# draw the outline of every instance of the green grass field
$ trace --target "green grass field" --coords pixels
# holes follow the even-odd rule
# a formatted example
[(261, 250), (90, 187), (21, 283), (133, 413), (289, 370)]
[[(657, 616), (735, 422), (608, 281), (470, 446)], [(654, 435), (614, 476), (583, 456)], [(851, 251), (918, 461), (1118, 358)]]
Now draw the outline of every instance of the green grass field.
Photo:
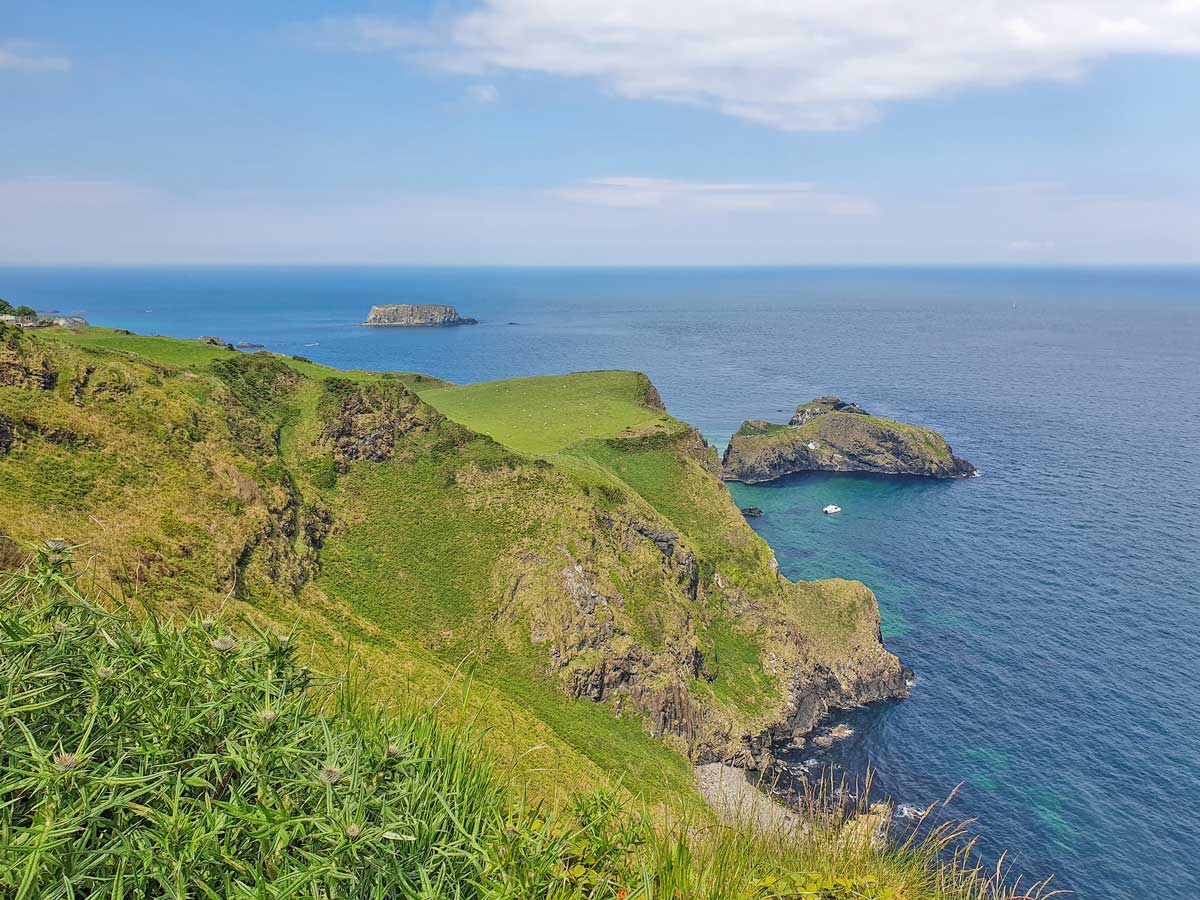
[(645, 405), (646, 377), (629, 371), (603, 371), (516, 379), (420, 391), (422, 398), (449, 418), (521, 452), (541, 456), (554, 454), (585, 439), (609, 437), (624, 433), (671, 429), (675, 423), (663, 412)]

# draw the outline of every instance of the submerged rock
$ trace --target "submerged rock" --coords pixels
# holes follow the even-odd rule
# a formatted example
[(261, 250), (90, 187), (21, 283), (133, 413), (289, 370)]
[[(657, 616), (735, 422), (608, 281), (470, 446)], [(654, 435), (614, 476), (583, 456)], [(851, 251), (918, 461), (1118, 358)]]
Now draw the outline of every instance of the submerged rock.
[(477, 324), (477, 320), (473, 318), (461, 317), (453, 306), (432, 304), (388, 304), (373, 306), (364, 325), (374, 326), (411, 327), (432, 327)]
[(764, 512), (761, 508), (750, 506), (751, 507), (742, 508), (741, 511), (743, 515), (749, 518), (755, 518), (764, 516)]
[(732, 438), (723, 458), (723, 475), (726, 480), (758, 483), (805, 471), (866, 472), (946, 478), (966, 477), (977, 473), (968, 461), (954, 455), (949, 444), (935, 431), (870, 415), (861, 407), (834, 397), (823, 397), (799, 406), (787, 426), (758, 420), (746, 421)]

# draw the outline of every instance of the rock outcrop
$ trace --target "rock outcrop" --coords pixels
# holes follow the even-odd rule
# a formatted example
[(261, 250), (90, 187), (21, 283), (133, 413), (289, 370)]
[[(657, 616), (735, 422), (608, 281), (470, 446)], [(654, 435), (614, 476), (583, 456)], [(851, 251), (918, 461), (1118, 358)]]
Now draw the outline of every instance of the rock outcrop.
[(343, 379), (327, 379), (325, 383), (325, 426), (318, 442), (331, 450), (337, 471), (344, 474), (354, 460), (381, 462), (391, 458), (397, 437), (411, 431), (427, 429), (435, 415), (398, 381), (386, 381), (369, 385), (359, 385)]
[(955, 479), (977, 474), (972, 464), (954, 454), (948, 443), (935, 431), (870, 415), (860, 407), (833, 397), (823, 397), (799, 406), (787, 426), (756, 420), (746, 421), (731, 440), (723, 459), (723, 475), (726, 480), (758, 483), (805, 471), (865, 472)]
[(432, 327), (477, 324), (477, 320), (473, 318), (461, 317), (453, 306), (432, 304), (389, 304), (373, 306), (364, 325), (373, 326), (412, 327)]

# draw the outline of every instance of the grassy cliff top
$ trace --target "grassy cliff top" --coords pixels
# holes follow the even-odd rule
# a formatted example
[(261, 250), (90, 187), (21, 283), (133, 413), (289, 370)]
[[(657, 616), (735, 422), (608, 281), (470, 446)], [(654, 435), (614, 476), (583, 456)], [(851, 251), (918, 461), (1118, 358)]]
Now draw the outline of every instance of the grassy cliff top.
[(586, 439), (675, 429), (677, 423), (659, 406), (652, 405), (657, 397), (648, 379), (640, 373), (627, 371), (598, 371), (512, 379), (476, 384), (421, 390), (421, 397), (451, 419), (519, 451), (537, 455), (553, 454)]
[[(237, 350), (205, 343), (198, 340), (134, 334), (126, 330), (94, 327), (79, 329), (53, 328), (39, 332), (54, 341), (91, 351), (104, 350), (127, 354), (169, 365), (192, 369), (205, 369), (214, 362), (248, 354)], [(337, 377), (355, 381), (373, 381), (379, 379), (382, 373), (364, 370), (340, 370), (314, 363), (302, 357), (262, 352), (263, 355), (280, 361), (300, 374), (312, 378)], [(406, 382), (411, 382), (415, 390), (430, 387), (446, 387), (448, 383), (435, 377), (418, 373), (400, 372), (390, 374)]]
[(944, 439), (932, 429), (868, 414), (829, 411), (814, 417), (802, 425), (787, 425), (751, 420), (745, 421), (734, 435), (739, 438), (748, 438), (757, 446), (784, 445), (800, 440), (844, 440), (851, 437), (888, 434), (904, 435), (926, 450), (932, 458), (942, 460), (950, 458), (950, 450)]
[(824, 397), (799, 405), (787, 426), (756, 420), (746, 421), (732, 437), (723, 457), (723, 475), (726, 479), (755, 483), (807, 471), (854, 471), (953, 478), (975, 474), (971, 464), (953, 454), (950, 444), (934, 430), (872, 415), (858, 406), (835, 397)]

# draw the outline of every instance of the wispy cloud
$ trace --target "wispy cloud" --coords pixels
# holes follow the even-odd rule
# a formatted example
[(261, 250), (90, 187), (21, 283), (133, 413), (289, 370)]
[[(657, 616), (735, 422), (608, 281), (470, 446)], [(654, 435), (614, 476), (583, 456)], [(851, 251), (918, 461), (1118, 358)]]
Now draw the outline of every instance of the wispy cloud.
[(358, 50), (415, 53), (427, 64), (462, 72), (512, 71), (594, 79), (607, 89), (626, 97), (695, 105), (785, 130), (845, 130), (871, 122), (887, 104), (965, 88), (1009, 85), (1029, 79), (1077, 79), (1099, 60), (1122, 54), (1200, 54), (1200, 4), (1192, 0), (1061, 0), (1052, 4), (1043, 0), (923, 0), (907, 3), (883, 0), (801, 3), (754, 0), (734, 4), (724, 0), (479, 0), (470, 10), (421, 22), (362, 15), (322, 20), (315, 28), (325, 42)]
[(990, 195), (969, 190), (929, 194), (874, 207), (868, 199), (806, 182), (707, 182), (618, 175), (553, 189), (388, 190), (388, 186), (205, 192), (86, 177), (47, 177), (0, 179), (0, 239), (0, 263), (360, 263), (626, 265), (975, 262), (1196, 263), (1200, 258), (1200, 206), (1189, 196), (1164, 196), (1154, 199), (1063, 192)]
[(479, 104), (488, 104), (495, 103), (499, 98), (499, 93), (498, 89), (495, 85), (486, 83), (472, 84), (468, 87), (466, 92), (468, 99)]
[(583, 184), (555, 189), (550, 192), (551, 196), (570, 202), (617, 208), (690, 208), (700, 210), (765, 210), (803, 207), (837, 215), (869, 215), (875, 212), (874, 204), (864, 197), (822, 190), (815, 184), (803, 182), (751, 183), (727, 182), (696, 182), (640, 177), (606, 177), (593, 179)]
[(53, 51), (45, 45), (34, 41), (8, 39), (0, 41), (0, 70), (11, 70), (25, 72), (66, 72), (72, 67), (68, 58)]
[(428, 22), (407, 23), (383, 17), (365, 14), (361, 15), (324, 17), (315, 21), (292, 25), (286, 29), (287, 36), (301, 43), (329, 50), (351, 50), (359, 52), (411, 52), (432, 47), (437, 41), (434, 30)]

